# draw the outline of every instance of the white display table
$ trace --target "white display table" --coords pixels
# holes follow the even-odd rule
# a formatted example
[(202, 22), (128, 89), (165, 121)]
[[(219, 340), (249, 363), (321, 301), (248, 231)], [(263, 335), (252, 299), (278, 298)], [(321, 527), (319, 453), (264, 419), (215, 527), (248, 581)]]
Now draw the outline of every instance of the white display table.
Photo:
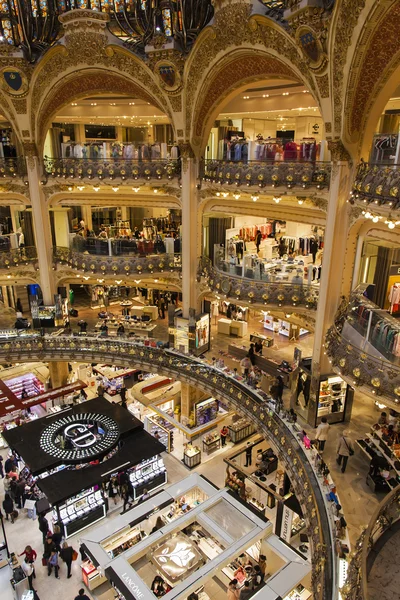
[(223, 318), (218, 320), (218, 332), (227, 335), (232, 335), (238, 337), (244, 337), (247, 333), (247, 322), (243, 321), (239, 321)]

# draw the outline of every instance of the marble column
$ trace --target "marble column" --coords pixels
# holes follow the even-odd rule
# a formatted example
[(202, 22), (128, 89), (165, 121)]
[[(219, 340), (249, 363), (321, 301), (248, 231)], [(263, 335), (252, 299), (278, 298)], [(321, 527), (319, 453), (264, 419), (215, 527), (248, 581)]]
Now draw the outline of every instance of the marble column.
[(329, 145), (332, 155), (332, 171), (325, 232), (321, 279), (318, 306), (316, 317), (312, 367), (313, 383), (318, 379), (320, 375), (329, 373), (331, 368), (323, 347), (325, 335), (329, 327), (333, 324), (336, 311), (340, 303), (342, 290), (343, 266), (345, 262), (346, 244), (349, 226), (349, 206), (348, 201), (351, 188), (351, 166), (349, 162), (349, 157), (341, 142), (334, 142)]
[(52, 241), (49, 212), (46, 198), (40, 180), (41, 169), (38, 156), (36, 154), (36, 149), (29, 148), (27, 152), (27, 174), (28, 178), (35, 236), (39, 269), (40, 285), (42, 291), (43, 299), (45, 305), (50, 305), (54, 304), (54, 300), (55, 286), (52, 267)]
[(181, 242), (182, 264), (182, 294), (183, 300), (182, 304), (183, 314), (185, 318), (189, 318), (189, 308), (198, 309), (197, 302), (197, 283), (196, 279), (198, 256), (197, 246), (198, 242), (197, 237), (197, 164), (190, 151), (181, 150), (182, 160), (182, 238)]
[(59, 387), (66, 385), (68, 382), (69, 371), (68, 368), (68, 362), (62, 361), (57, 362), (52, 362), (48, 363), (50, 378), (51, 385), (53, 389)]

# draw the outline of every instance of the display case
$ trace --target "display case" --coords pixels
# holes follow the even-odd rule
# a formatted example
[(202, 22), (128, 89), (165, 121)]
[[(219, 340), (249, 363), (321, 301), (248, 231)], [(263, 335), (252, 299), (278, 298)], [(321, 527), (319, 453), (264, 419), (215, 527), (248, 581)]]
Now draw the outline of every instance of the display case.
[(153, 490), (159, 488), (167, 482), (167, 472), (162, 458), (159, 454), (149, 459), (142, 461), (140, 464), (129, 470), (129, 476), (133, 487), (134, 495), (134, 500), (136, 500), (143, 495), (143, 491), (147, 488), (147, 491)]
[(100, 520), (106, 516), (106, 507), (104, 499), (100, 490), (92, 487), (69, 499), (64, 503), (57, 506), (53, 509), (53, 518), (55, 522), (60, 521), (64, 524), (65, 537), (68, 538), (96, 522)]
[(310, 591), (305, 588), (302, 584), (298, 584), (283, 600), (308, 600), (312, 595)]
[(197, 446), (193, 446), (190, 444), (188, 444), (184, 451), (183, 458), (183, 463), (190, 469), (191, 469), (197, 466), (201, 463), (201, 450)]
[(199, 402), (195, 405), (195, 418), (196, 426), (200, 426), (215, 420), (218, 414), (218, 402), (214, 398), (210, 398), (203, 401)]
[(128, 526), (102, 541), (101, 545), (111, 558), (116, 558), (120, 554), (124, 552), (131, 547), (137, 544), (145, 535), (143, 531), (137, 526), (132, 527), (128, 525)]
[(157, 432), (158, 438), (161, 443), (165, 446), (166, 450), (170, 453), (174, 448), (174, 436), (173, 434), (174, 426), (170, 423), (158, 415), (154, 415), (150, 416), (145, 416), (145, 430), (149, 433), (154, 437)]
[(340, 422), (344, 420), (344, 416), (346, 411), (346, 407), (349, 397), (353, 398), (353, 390), (340, 376), (334, 375), (329, 375), (327, 376), (321, 377), (319, 385), (317, 420), (316, 424), (319, 424), (322, 417), (325, 416), (330, 424), (331, 423)]
[(221, 446), (221, 439), (219, 433), (215, 432), (215, 433), (208, 434), (204, 437), (202, 442), (203, 444), (203, 451), (209, 454), (215, 450), (219, 449)]
[(229, 425), (228, 426), (229, 436), (232, 442), (235, 444), (245, 439), (254, 433), (255, 429), (253, 425), (249, 423), (246, 419), (243, 418)]
[(94, 565), (91, 561), (87, 560), (82, 563), (81, 568), (82, 576), (82, 580), (88, 589), (91, 591), (95, 589), (107, 581), (107, 578), (101, 575), (101, 574)]

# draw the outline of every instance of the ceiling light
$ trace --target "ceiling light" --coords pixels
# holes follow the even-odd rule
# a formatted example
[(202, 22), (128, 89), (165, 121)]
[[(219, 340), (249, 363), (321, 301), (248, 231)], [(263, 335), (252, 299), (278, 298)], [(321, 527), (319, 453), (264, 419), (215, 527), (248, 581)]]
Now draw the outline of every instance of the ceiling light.
[(136, 193), (138, 193), (140, 189), (139, 187), (133, 187), (132, 190)]
[(371, 213), (367, 211), (366, 213), (365, 211), (365, 218), (369, 219), (370, 218), (372, 217)]
[(251, 197), (254, 202), (256, 202), (259, 198), (260, 197), (256, 195), (252, 195)]
[(73, 191), (73, 187), (71, 186), (69, 186), (68, 189), (68, 191)]
[(100, 186), (93, 186), (93, 190), (96, 192), (98, 192), (100, 190)]
[(119, 187), (117, 185), (116, 187), (112, 187), (112, 189), (114, 192), (118, 192), (119, 191)]
[(305, 200), (299, 199), (298, 202), (299, 205), (302, 205), (304, 201)]
[(80, 191), (84, 191), (82, 190), (86, 187), (84, 186), (77, 186), (77, 189)]
[(225, 199), (226, 198), (229, 196), (229, 192), (223, 192), (222, 195)]
[(158, 192), (158, 188), (154, 188), (153, 191), (156, 195)]
[(281, 201), (281, 197), (273, 197), (273, 200), (276, 202), (274, 203), (279, 203)]
[(390, 229), (394, 229), (395, 227), (395, 223), (393, 221), (388, 221), (390, 222), (387, 222), (389, 230)]
[(265, 98), (268, 98), (269, 96), (269, 94), (263, 94), (264, 99)]
[(233, 197), (237, 200), (239, 200), (241, 196), (241, 194), (239, 193), (235, 193), (237, 194), (233, 194)]

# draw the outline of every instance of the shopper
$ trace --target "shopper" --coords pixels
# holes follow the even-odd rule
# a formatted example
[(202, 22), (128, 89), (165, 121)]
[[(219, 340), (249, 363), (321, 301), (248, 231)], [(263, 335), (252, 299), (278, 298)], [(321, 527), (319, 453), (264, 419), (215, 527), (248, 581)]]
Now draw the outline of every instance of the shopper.
[(108, 485), (108, 496), (114, 500), (114, 504), (115, 506), (118, 502), (118, 481), (117, 479), (114, 475), (110, 480), (109, 484)]
[(18, 468), (18, 462), (14, 454), (11, 454), (9, 458), (5, 461), (4, 468), (5, 473), (16, 472), (17, 472)]
[(130, 497), (131, 495), (129, 489), (128, 482), (124, 482), (121, 487), (121, 496), (123, 500), (123, 510), (120, 514), (124, 514), (127, 508), (131, 508), (132, 504)]
[(26, 483), (25, 479), (20, 479), (17, 483), (16, 485), (15, 498), (16, 503), (18, 508), (21, 509), (23, 508), (25, 500), (25, 493)]
[(387, 414), (384, 410), (383, 413), (382, 411), (379, 419), (378, 422), (379, 425), (387, 425), (388, 423)]
[[(27, 545), (24, 550), (19, 556), (21, 556), (25, 555), (25, 559), (27, 559), (29, 563), (34, 563), (37, 557), (37, 554), (35, 550), (29, 545)], [(35, 574), (33, 574), (33, 577), (35, 577)]]
[(261, 341), (256, 341), (254, 346), (256, 354), (261, 355), (262, 355), (262, 353), (263, 345)]
[(220, 431), (221, 446), (223, 447), (226, 445), (226, 441), (229, 431), (225, 424)]
[(278, 253), (280, 258), (281, 258), (286, 254), (287, 248), (283, 238), (281, 238), (278, 247)]
[(262, 234), (260, 230), (257, 230), (256, 236), (255, 239), (256, 249), (258, 255), (259, 251), (259, 250), (262, 239)]
[(3, 457), (0, 453), (0, 474), (3, 479), (4, 479), (4, 475), (3, 462)]
[(250, 358), (247, 356), (241, 360), (240, 365), (242, 369), (242, 375), (247, 376), (252, 365)]
[(161, 576), (156, 576), (153, 580), (152, 584), (151, 585), (151, 590), (154, 595), (158, 598), (164, 595), (165, 594), (164, 585), (164, 581)]
[(248, 356), (251, 362), (252, 366), (256, 365), (255, 364), (255, 350), (254, 343), (251, 343), (250, 346), (248, 353)]
[(254, 568), (254, 572), (252, 584), (253, 590), (257, 590), (261, 585), (263, 581), (263, 575), (261, 569), (259, 565), (255, 565)]
[(145, 501), (150, 498), (150, 495), (147, 489), (145, 488), (141, 497), (139, 498), (138, 503), (141, 503)]
[(337, 460), (336, 458), (337, 463), (341, 468), (342, 473), (345, 472), (349, 456), (353, 455), (354, 451), (353, 444), (349, 436), (348, 430), (345, 430), (342, 435), (339, 439), (337, 447)]
[(65, 563), (67, 567), (67, 578), (71, 578), (71, 569), (73, 558), (74, 552), (75, 552), (72, 546), (69, 546), (67, 542), (65, 541), (62, 546), (62, 548), (60, 552), (60, 556), (61, 558)]
[(281, 375), (278, 375), (276, 380), (277, 392), (277, 397), (281, 405), (283, 399), (284, 383), (283, 379)]
[(117, 331), (117, 335), (118, 337), (122, 337), (125, 333), (125, 329), (123, 324), (122, 323), (118, 325)]
[(53, 567), (54, 567), (55, 577), (60, 580), (59, 573), (58, 552), (55, 550), (53, 550), (47, 562), (48, 574), (48, 576), (50, 576), (52, 572)]
[(245, 467), (251, 466), (252, 464), (252, 447), (251, 442), (249, 442), (247, 443), (246, 452), (246, 460)]
[(318, 427), (317, 430), (315, 438), (318, 442), (319, 450), (322, 453), (324, 450), (326, 441), (327, 441), (330, 428), (330, 426), (325, 416), (321, 417), (321, 422)]
[(10, 495), (14, 502), (17, 498), (17, 478), (15, 475), (11, 477), (10, 486)]
[(121, 388), (119, 394), (121, 398), (123, 404), (124, 401), (126, 405), (126, 398), (127, 390), (125, 386), (124, 386), (122, 387)]
[(13, 522), (14, 524), (14, 515), (15, 517), (14, 508), (14, 503), (9, 493), (6, 493), (2, 504), (4, 512), (5, 512), (7, 522), (10, 518), (12, 524)]
[(247, 600), (252, 596), (253, 592), (250, 586), (250, 582), (247, 580), (246, 580), (240, 592), (239, 596), (239, 600)]
[(61, 544), (62, 538), (63, 536), (59, 525), (55, 524), (54, 529), (52, 536), (53, 544), (54, 542), (57, 552), (61, 552)]
[(228, 586), (227, 596), (227, 600), (238, 600), (239, 598), (239, 591), (237, 588), (237, 579), (232, 579), (234, 580), (231, 580)]
[(85, 590), (82, 588), (81, 588), (78, 593), (74, 600), (90, 600), (90, 598), (85, 594)]
[(259, 565), (261, 573), (263, 577), (263, 579), (265, 578), (267, 566), (267, 560), (265, 555), (261, 555), (260, 553), (259, 560)]
[(45, 544), (48, 532), (49, 532), (49, 527), (48, 522), (44, 514), (39, 514), (38, 521), (39, 530), (41, 531), (43, 538), (43, 544)]
[(34, 569), (33, 564), (29, 562), (27, 557), (25, 557), (25, 558), (22, 562), (21, 566), (23, 571), (27, 578), (28, 579), (29, 589), (31, 590), (35, 589), (33, 587), (32, 581), (33, 579)]
[(163, 527), (165, 524), (161, 516), (158, 516), (155, 524), (150, 533), (154, 533)]
[(11, 479), (10, 475), (7, 473), (4, 478), (3, 480), (4, 492), (6, 493), (10, 493)]

